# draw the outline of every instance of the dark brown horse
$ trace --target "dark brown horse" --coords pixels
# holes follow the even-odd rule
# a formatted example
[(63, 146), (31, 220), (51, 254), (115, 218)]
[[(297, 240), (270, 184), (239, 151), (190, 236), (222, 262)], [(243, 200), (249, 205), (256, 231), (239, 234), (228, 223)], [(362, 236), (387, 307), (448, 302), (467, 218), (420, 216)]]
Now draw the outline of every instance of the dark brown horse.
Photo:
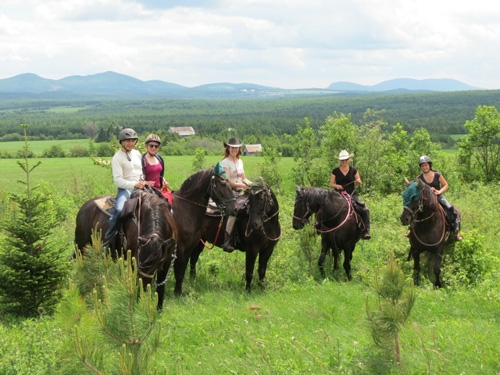
[[(132, 256), (136, 258), (138, 274), (143, 281), (144, 287), (151, 282), (156, 275), (158, 298), (158, 307), (162, 308), (167, 271), (171, 263), (176, 258), (176, 245), (177, 231), (175, 223), (170, 213), (170, 206), (166, 200), (152, 193), (141, 190), (135, 190), (124, 207), (120, 233), (115, 238), (115, 242), (110, 246), (117, 251), (112, 254), (117, 255), (124, 249), (123, 254), (126, 255), (126, 250), (131, 250)], [(103, 233), (107, 230), (109, 215), (99, 208), (97, 202), (111, 197), (99, 197), (85, 202), (77, 214), (75, 234), (75, 242), (79, 250), (84, 254), (86, 245), (91, 244), (91, 236), (94, 228)]]
[(186, 179), (179, 190), (174, 191), (173, 206), (173, 214), (178, 230), (178, 237), (177, 246), (178, 258), (174, 265), (174, 269), (176, 281), (174, 292), (177, 296), (182, 294), (182, 286), (188, 262), (202, 235), (202, 227), (205, 214), (210, 198), (214, 201), (221, 211), (230, 214), (235, 214), (235, 197), (228, 181), (222, 178), (216, 173), (217, 167), (198, 172)]
[[(279, 205), (276, 197), (270, 186), (264, 183), (249, 190), (248, 194), (241, 196), (245, 202), (245, 208), (238, 211), (238, 217), (234, 228), (237, 239), (235, 247), (246, 253), (245, 272), (246, 290), (250, 292), (255, 264), (258, 255), (258, 266), (259, 286), (263, 287), (268, 262), (281, 235), (281, 230), (279, 220)], [(202, 239), (192, 253), (190, 261), (190, 277), (196, 277), (196, 264), (202, 251), (205, 247), (205, 240), (221, 248), (224, 241), (224, 230), (227, 220), (221, 213), (217, 212), (211, 214), (207, 213), (204, 218), (203, 225)]]
[(454, 241), (451, 237), (451, 228), (448, 222), (443, 208), (439, 202), (436, 196), (429, 186), (418, 179), (418, 182), (409, 182), (405, 191), (402, 193), (404, 208), (400, 218), (402, 224), (406, 226), (410, 225), (410, 232), (409, 236), (410, 248), (408, 259), (409, 261), (413, 256), (414, 264), (414, 281), (418, 285), (420, 281), (420, 253), (427, 252), (433, 257), (433, 270), (435, 278), (434, 284), (437, 288), (442, 286), (440, 278), (441, 264), (445, 249), (449, 246), (454, 246)]
[(322, 244), (321, 254), (318, 261), (318, 265), (323, 278), (325, 277), (324, 264), (326, 256), (330, 249), (332, 250), (334, 262), (334, 270), (338, 270), (338, 263), (341, 251), (344, 250), (344, 259), (343, 266), (347, 276), (348, 280), (351, 280), (351, 262), (354, 249), (361, 236), (361, 230), (358, 224), (359, 219), (350, 200), (349, 196), (345, 197), (335, 191), (323, 188), (311, 187), (304, 187), (300, 188), (296, 187), (296, 198), (294, 207), (293, 224), (294, 229), (302, 229), (312, 214), (316, 214), (316, 230), (321, 234)]

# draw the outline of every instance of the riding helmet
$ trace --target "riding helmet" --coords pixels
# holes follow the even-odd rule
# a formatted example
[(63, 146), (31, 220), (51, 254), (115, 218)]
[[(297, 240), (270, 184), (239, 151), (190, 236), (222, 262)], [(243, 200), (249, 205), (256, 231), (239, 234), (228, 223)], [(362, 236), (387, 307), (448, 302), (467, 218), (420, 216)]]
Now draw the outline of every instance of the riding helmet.
[(145, 142), (145, 144), (149, 144), (151, 142), (158, 142), (156, 143), (161, 144), (161, 140), (159, 136), (155, 134), (149, 134), (146, 139)]
[(136, 140), (138, 139), (138, 135), (137, 134), (133, 129), (129, 128), (125, 128), (120, 131), (119, 136), (118, 138), (120, 142), (124, 140), (134, 139)]
[(430, 157), (426, 155), (424, 155), (419, 158), (419, 166), (423, 164), (424, 163), (428, 163), (431, 167), (432, 165), (432, 161)]

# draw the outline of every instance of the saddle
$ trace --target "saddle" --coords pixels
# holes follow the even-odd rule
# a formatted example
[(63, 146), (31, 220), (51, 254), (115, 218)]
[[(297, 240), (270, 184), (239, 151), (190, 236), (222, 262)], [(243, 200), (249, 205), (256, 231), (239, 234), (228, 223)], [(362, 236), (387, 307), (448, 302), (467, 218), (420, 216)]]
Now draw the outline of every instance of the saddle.
[[(110, 217), (112, 216), (115, 210), (116, 197), (112, 196), (105, 196), (96, 199), (94, 201), (97, 207), (105, 214)], [(120, 218), (124, 218), (126, 217), (133, 216), (138, 203), (139, 197), (134, 197), (127, 200), (121, 213)]]
[[(237, 217), (243, 217), (248, 216), (248, 205), (249, 199), (247, 194), (240, 194), (236, 196), (236, 200), (235, 204), (237, 212)], [(206, 211), (206, 215), (211, 216), (222, 216), (222, 212), (216, 204), (210, 198)]]

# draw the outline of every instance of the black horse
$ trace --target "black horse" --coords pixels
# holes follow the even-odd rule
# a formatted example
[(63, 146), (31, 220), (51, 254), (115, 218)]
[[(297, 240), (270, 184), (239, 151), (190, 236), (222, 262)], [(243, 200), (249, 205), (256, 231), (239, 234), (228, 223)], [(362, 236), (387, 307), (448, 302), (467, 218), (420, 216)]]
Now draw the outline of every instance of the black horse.
[(185, 180), (179, 190), (174, 191), (173, 202), (173, 214), (178, 232), (177, 248), (178, 258), (175, 262), (174, 267), (174, 271), (176, 280), (174, 292), (177, 296), (182, 294), (182, 286), (188, 262), (202, 235), (202, 229), (204, 217), (210, 198), (214, 201), (221, 211), (230, 214), (235, 214), (235, 197), (228, 181), (220, 177), (215, 171), (221, 168), (214, 168), (208, 169), (197, 172)]
[(404, 208), (400, 218), (402, 224), (410, 227), (409, 239), (410, 245), (408, 260), (413, 257), (414, 263), (414, 281), (418, 285), (420, 281), (420, 254), (427, 251), (433, 258), (433, 268), (435, 279), (434, 284), (437, 288), (443, 286), (440, 279), (441, 265), (445, 249), (449, 246), (454, 246), (454, 241), (451, 235), (452, 229), (446, 218), (445, 212), (431, 188), (420, 180), (416, 182), (408, 182), (406, 190), (402, 193)]
[[(279, 220), (279, 204), (273, 191), (265, 182), (249, 190), (248, 194), (240, 196), (245, 208), (239, 210), (234, 230), (236, 231), (236, 248), (246, 253), (245, 272), (246, 290), (250, 292), (255, 264), (258, 255), (258, 266), (259, 286), (263, 287), (268, 262), (281, 235), (281, 230)], [(221, 247), (224, 241), (224, 229), (228, 219), (219, 212), (206, 213), (203, 223), (202, 239), (192, 253), (190, 261), (190, 277), (196, 277), (196, 264), (201, 253), (206, 246), (205, 241)]]
[(341, 250), (344, 250), (344, 259), (343, 266), (347, 276), (348, 280), (352, 280), (350, 263), (356, 244), (361, 239), (361, 229), (359, 225), (360, 220), (355, 211), (349, 196), (344, 196), (338, 192), (324, 188), (310, 187), (304, 187), (300, 188), (296, 187), (296, 197), (292, 224), (294, 229), (302, 229), (312, 214), (316, 214), (316, 226), (317, 232), (321, 234), (322, 244), (321, 254), (318, 261), (318, 265), (323, 278), (325, 277), (324, 262), (328, 251), (332, 248), (334, 263), (334, 270), (338, 270), (338, 263)]
[[(112, 255), (126, 254), (126, 250), (131, 250), (132, 256), (136, 258), (138, 274), (143, 281), (144, 287), (151, 283), (156, 274), (158, 298), (158, 308), (162, 307), (164, 296), (164, 287), (168, 268), (176, 256), (176, 247), (177, 231), (175, 223), (170, 213), (170, 205), (166, 200), (153, 193), (142, 190), (135, 190), (127, 202), (122, 212), (120, 233), (115, 237), (114, 243), (110, 244), (113, 251)], [(100, 208), (98, 203), (113, 197), (100, 197), (89, 200), (83, 204), (76, 217), (75, 242), (80, 252), (84, 255), (86, 246), (91, 243), (92, 232), (96, 229), (104, 234), (107, 229), (110, 215)]]

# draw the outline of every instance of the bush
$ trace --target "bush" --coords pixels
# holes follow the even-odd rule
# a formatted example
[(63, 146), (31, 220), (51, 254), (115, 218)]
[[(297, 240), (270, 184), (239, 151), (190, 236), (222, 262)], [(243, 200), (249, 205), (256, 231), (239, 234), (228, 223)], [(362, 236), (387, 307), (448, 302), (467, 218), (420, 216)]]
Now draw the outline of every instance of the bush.
[(89, 154), (88, 150), (84, 147), (80, 145), (74, 145), (70, 150), (70, 156), (73, 157), (85, 157), (89, 156)]
[(53, 145), (50, 149), (43, 152), (42, 157), (49, 158), (64, 158), (66, 155), (61, 146), (59, 145)]

